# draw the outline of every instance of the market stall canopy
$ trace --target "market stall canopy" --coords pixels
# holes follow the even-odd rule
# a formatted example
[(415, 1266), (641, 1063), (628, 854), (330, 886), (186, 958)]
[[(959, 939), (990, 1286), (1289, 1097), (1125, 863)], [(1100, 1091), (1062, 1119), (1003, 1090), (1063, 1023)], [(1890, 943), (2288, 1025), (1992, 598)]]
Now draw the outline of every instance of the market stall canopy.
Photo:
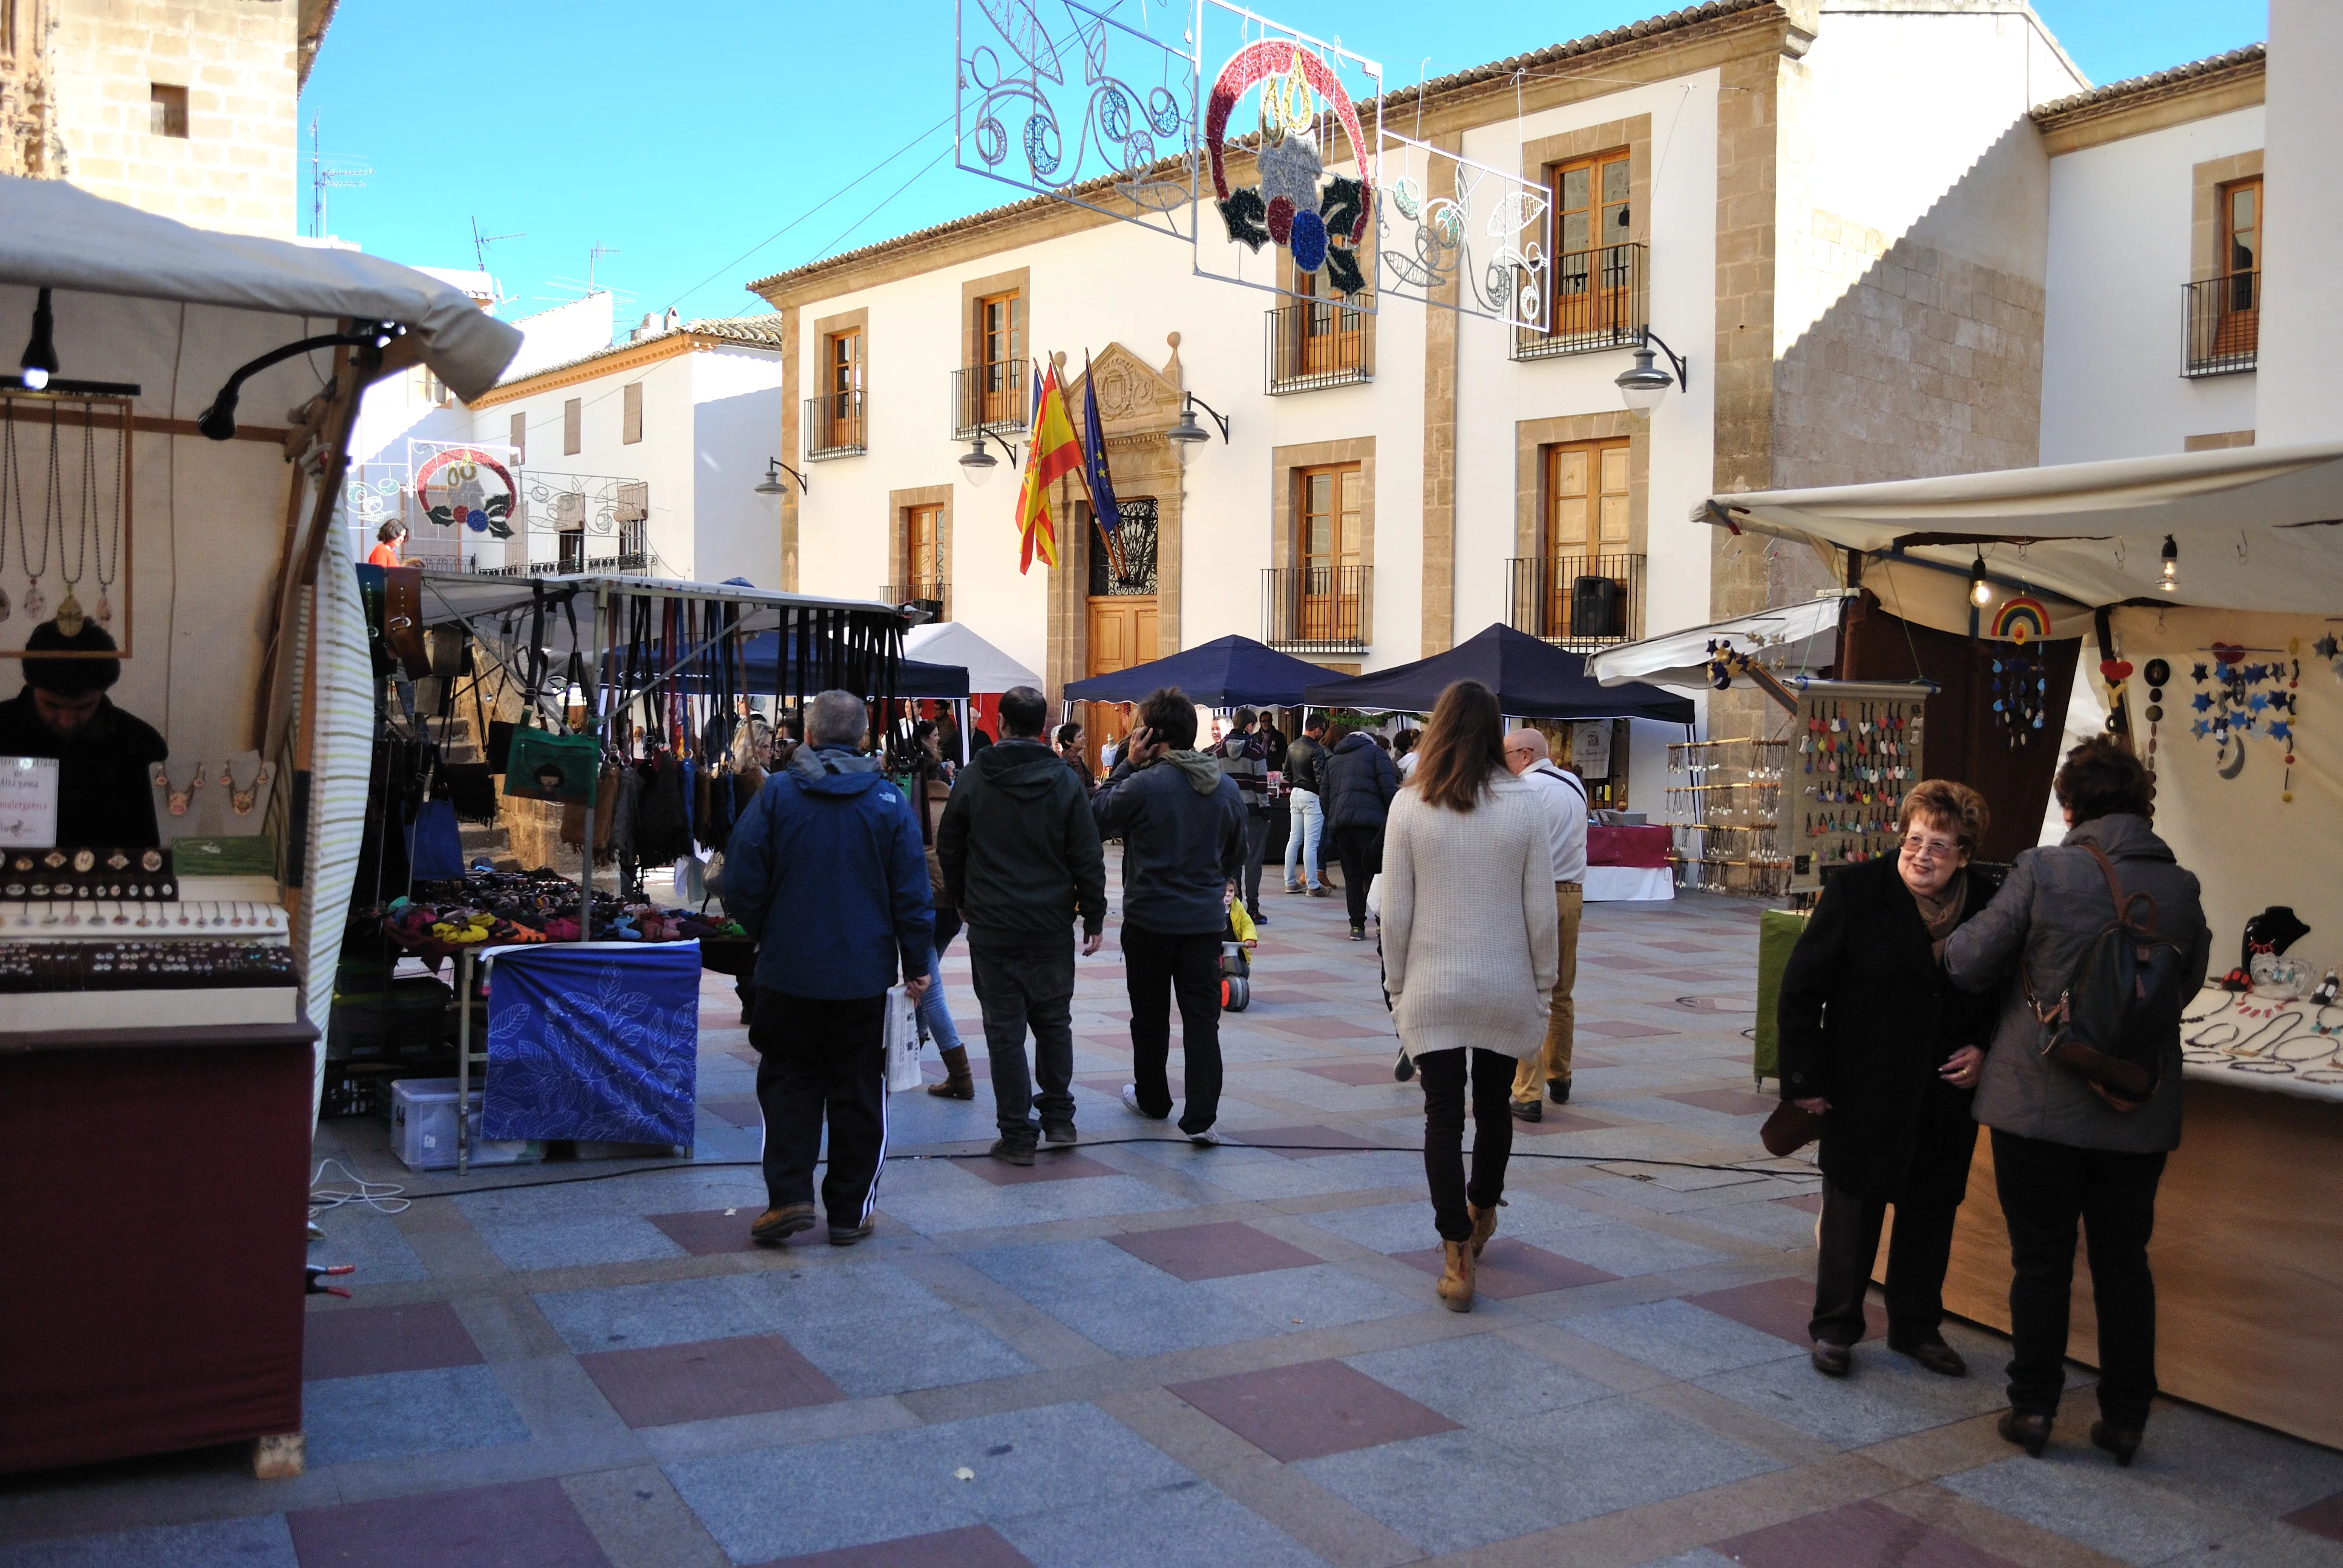
[[(1601, 650), (1585, 658), (1586, 672), (1606, 688), (1639, 681), (1676, 689), (1714, 689), (1711, 668), (1714, 648), (1728, 647), (1753, 658), (1779, 676), (1822, 670), (1834, 665), (1843, 600), (1834, 594)], [(1750, 685), (1745, 675), (1735, 684)]]
[(956, 693), (931, 692), (905, 685), (899, 688), (901, 695), (921, 697), (1005, 692), (1017, 685), (1041, 689), (1042, 678), (961, 623), (945, 620), (916, 627), (905, 635), (904, 645), (908, 669), (912, 659), (936, 665), (963, 667), (967, 683)]
[[(2034, 585), (2090, 608), (2138, 600), (2212, 608), (2327, 614), (2343, 603), (2343, 442), (2248, 447), (1813, 489), (1715, 496), (1694, 512), (1694, 520), (1879, 554), (1896, 553), (1966, 572), (1981, 552), (1993, 577)], [(2161, 548), (2168, 535), (2177, 548), (2173, 593), (2163, 594)]]
[(406, 266), (353, 251), (304, 246), (283, 241), (202, 230), (92, 195), (61, 180), (0, 176), (0, 283), (227, 307), (287, 316), (401, 323), (419, 338), (423, 359), (459, 397), (468, 400), (488, 391), (522, 344), (521, 332), (482, 311), (474, 300), (448, 284)]
[[(961, 666), (924, 661), (905, 658), (898, 663), (893, 695), (900, 699), (966, 699), (971, 690), (971, 671)], [(749, 638), (743, 653), (748, 691), (754, 695), (787, 694), (800, 689), (793, 659), (784, 658), (780, 634), (767, 633)]]
[(1138, 702), (1160, 688), (1177, 687), (1202, 707), (1222, 709), (1242, 706), (1297, 706), (1304, 701), (1304, 689), (1332, 673), (1323, 666), (1297, 658), (1246, 637), (1231, 635), (1142, 665), (1069, 683), (1063, 690), (1067, 701)]
[(1502, 624), (1493, 624), (1473, 638), (1433, 658), (1354, 678), (1313, 685), (1304, 694), (1310, 705), (1428, 714), (1447, 685), (1464, 679), (1479, 680), (1496, 693), (1502, 712), (1509, 716), (1558, 719), (1629, 717), (1686, 724), (1694, 723), (1695, 710), (1691, 699), (1637, 683), (1606, 687), (1589, 675), (1583, 657)]

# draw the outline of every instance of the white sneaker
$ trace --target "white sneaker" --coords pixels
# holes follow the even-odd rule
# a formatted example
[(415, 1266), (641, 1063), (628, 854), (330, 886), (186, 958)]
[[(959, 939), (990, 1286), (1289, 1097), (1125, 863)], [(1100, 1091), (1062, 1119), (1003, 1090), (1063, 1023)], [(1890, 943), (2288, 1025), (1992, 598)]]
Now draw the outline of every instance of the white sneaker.
[(1192, 1145), (1200, 1147), (1213, 1147), (1222, 1145), (1225, 1140), (1213, 1129), (1208, 1128), (1186, 1135)]
[(1139, 1101), (1135, 1084), (1126, 1084), (1121, 1088), (1121, 1096), (1122, 1103), (1131, 1113), (1147, 1120), (1161, 1121), (1168, 1119), (1168, 1113), (1161, 1116), (1151, 1116), (1142, 1109)]

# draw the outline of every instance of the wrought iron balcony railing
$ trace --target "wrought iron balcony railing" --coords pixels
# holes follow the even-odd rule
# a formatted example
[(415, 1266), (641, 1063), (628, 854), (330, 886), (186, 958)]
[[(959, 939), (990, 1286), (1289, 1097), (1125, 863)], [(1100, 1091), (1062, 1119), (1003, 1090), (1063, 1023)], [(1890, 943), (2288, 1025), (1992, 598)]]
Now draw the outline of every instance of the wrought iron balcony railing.
[(1021, 361), (965, 367), (951, 373), (952, 439), (970, 440), (980, 431), (1013, 433), (1024, 430), (1030, 422), (1031, 396), (1026, 366)]
[(1262, 640), (1270, 646), (1293, 652), (1353, 653), (1367, 651), (1372, 637), (1372, 567), (1304, 567), (1264, 569), (1262, 587)]
[(2191, 378), (2251, 371), (2257, 368), (2259, 307), (2259, 272), (2256, 270), (2237, 272), (2185, 286), (2185, 333), (2183, 377)]
[(810, 461), (863, 454), (867, 450), (865, 413), (866, 393), (859, 389), (846, 393), (829, 393), (808, 398), (804, 407), (804, 452)]
[(1645, 556), (1639, 554), (1517, 558), (1507, 561), (1508, 625), (1574, 651), (1588, 651), (1644, 637)]
[(949, 620), (950, 612), (950, 584), (944, 579), (924, 579), (883, 586), (879, 593), (882, 602), (891, 605), (919, 603), (930, 607), (936, 620)]
[(1266, 392), (1273, 396), (1372, 381), (1373, 367), (1373, 314), (1333, 301), (1306, 300), (1266, 311)]
[(1637, 347), (1648, 327), (1648, 284), (1644, 245), (1618, 244), (1555, 256), (1546, 322), (1541, 327), (1518, 327), (1515, 331), (1511, 357), (1518, 361)]

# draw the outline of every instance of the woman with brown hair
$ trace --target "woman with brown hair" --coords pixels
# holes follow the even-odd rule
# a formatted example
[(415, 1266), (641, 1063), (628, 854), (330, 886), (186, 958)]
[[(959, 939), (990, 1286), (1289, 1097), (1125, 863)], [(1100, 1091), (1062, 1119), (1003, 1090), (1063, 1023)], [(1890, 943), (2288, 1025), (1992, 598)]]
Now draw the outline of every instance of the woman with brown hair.
[[(1534, 788), (1513, 776), (1506, 765), (1499, 705), (1488, 687), (1468, 679), (1443, 691), (1423, 731), (1416, 769), (1390, 808), (1381, 877), (1381, 914), (1386, 982), (1402, 1044), (1422, 1081), (1426, 1103), (1425, 1168), (1445, 1265), (1436, 1292), (1450, 1311), (1471, 1310), (1476, 1261), (1495, 1228), (1513, 1132), (1509, 1094), (1519, 1061), (1541, 1049), (1559, 954), (1548, 824)], [(1468, 1182), (1462, 1149), (1468, 1079), (1476, 1135)]]
[(1865, 1329), (1865, 1301), (1887, 1208), (1896, 1209), (1886, 1275), (1888, 1347), (1942, 1376), (1966, 1376), (1966, 1362), (1942, 1338), (1942, 1292), (1957, 1207), (1965, 1195), (1976, 1131), (1970, 1106), (1993, 1026), (1992, 1004), (1956, 989), (1940, 961), (1955, 929), (1984, 909), (1993, 890), (1966, 869), (1988, 826), (1987, 805), (1975, 789), (1946, 779), (1926, 779), (1907, 792), (1898, 816), (1901, 840), (1896, 856), (1839, 869), (1829, 880), (1785, 971), (1778, 1007), (1782, 1095), (1823, 1119), (1819, 1163), (1825, 1178), (1810, 1357), (1818, 1372), (1843, 1378)]

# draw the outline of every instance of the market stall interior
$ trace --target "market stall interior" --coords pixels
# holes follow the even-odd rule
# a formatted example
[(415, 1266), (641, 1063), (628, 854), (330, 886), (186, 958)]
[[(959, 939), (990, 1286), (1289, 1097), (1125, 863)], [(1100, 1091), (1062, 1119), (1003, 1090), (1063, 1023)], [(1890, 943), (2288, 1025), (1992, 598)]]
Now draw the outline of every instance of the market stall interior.
[[(446, 283), (364, 255), (194, 230), (56, 182), (0, 177), (0, 321), (30, 327), (18, 373), (0, 377), (0, 531), (16, 549), (0, 562), (0, 658), (22, 660), (25, 686), (0, 719), (0, 839), (9, 858), (0, 893), (0, 1472), (252, 1439), (264, 1473), (297, 1472), (308, 1138), (325, 1003), (357, 851), (371, 712), (363, 621), (352, 577), (329, 557), (333, 513), (360, 396), (372, 381), (425, 365), (460, 397), (492, 386), (520, 338)], [(120, 1224), (170, 1192), (170, 1224)]]
[[(1996, 823), (1985, 857), (2001, 859), (2057, 829), (2039, 826), (2062, 735), (2112, 732), (2143, 759), (2156, 788), (2155, 831), (2198, 878), (2219, 973), (2234, 953), (2237, 968), (2208, 986), (2183, 1017), (2186, 1091), (2183, 1141), (2166, 1166), (2154, 1241), (2161, 1382), (2170, 1393), (2328, 1444), (2343, 1446), (2343, 1422), (2328, 1392), (2343, 1378), (2330, 1326), (2343, 1311), (2343, 1018), (2333, 974), (2343, 953), (2343, 443), (2244, 448), (1823, 489), (1717, 496), (1694, 515), (1721, 528), (1823, 546), (1848, 598), (1836, 673), (1868, 679), (1926, 678), (1941, 689), (1926, 701), (1926, 772), (1962, 779), (1986, 792)], [(1959, 1222), (1946, 1299), (1959, 1314), (2005, 1328), (2010, 1266), (1988, 1152), (1981, 1147)], [(2087, 1280), (2077, 1271), (2074, 1355), (2095, 1358)]]

